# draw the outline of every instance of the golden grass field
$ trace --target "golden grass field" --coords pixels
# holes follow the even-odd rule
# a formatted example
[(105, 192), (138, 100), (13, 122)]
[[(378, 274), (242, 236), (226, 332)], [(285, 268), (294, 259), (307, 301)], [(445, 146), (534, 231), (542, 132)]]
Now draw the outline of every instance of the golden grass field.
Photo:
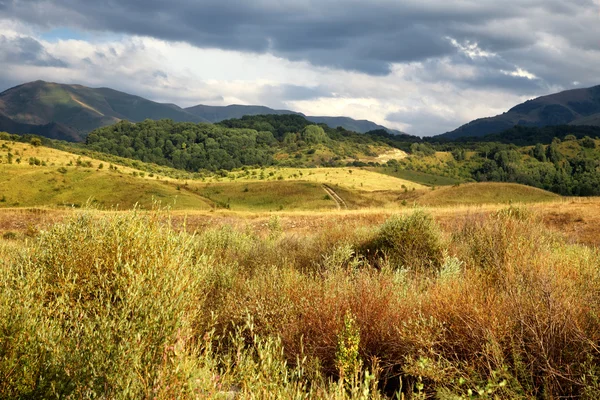
[[(521, 185), (488, 183), (427, 187), (371, 170), (355, 168), (308, 169), (274, 168), (242, 170), (193, 180), (169, 179), (130, 168), (99, 168), (100, 161), (50, 149), (0, 142), (0, 398), (308, 399), (548, 399), (571, 398), (596, 399), (600, 394), (600, 319), (600, 249), (600, 198), (566, 198)], [(327, 187), (344, 201), (342, 208)], [(29, 165), (29, 157), (40, 160), (39, 165)]]

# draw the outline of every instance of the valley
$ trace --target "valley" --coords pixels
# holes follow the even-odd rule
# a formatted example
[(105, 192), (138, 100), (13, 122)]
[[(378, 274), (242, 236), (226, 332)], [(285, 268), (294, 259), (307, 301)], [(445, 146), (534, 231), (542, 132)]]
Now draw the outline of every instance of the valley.
[(549, 398), (600, 392), (595, 383), (597, 324), (600, 253), (599, 140), (596, 128), (514, 128), (492, 137), (448, 141), (393, 135), (384, 130), (362, 133), (315, 123), (299, 115), (252, 115), (215, 124), (163, 120), (136, 122), (121, 121), (91, 131), (84, 142), (74, 143), (31, 134), (0, 133), (0, 398), (84, 397), (108, 393), (133, 393), (140, 398), (258, 398), (322, 398), (332, 399), (451, 398), (535, 398), (546, 392)]

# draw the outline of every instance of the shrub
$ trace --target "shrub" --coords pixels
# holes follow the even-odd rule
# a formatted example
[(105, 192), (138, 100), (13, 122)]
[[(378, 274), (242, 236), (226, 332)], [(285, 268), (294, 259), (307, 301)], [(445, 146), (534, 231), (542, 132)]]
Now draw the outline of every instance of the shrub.
[(383, 256), (398, 268), (404, 268), (421, 272), (438, 270), (443, 260), (443, 243), (440, 229), (430, 214), (418, 210), (406, 215), (395, 215), (389, 218), (380, 228), (375, 238), (365, 246), (365, 250), (372, 256)]
[(8, 232), (4, 232), (2, 236), (4, 240), (14, 240), (17, 238), (17, 234), (15, 232), (7, 231)]

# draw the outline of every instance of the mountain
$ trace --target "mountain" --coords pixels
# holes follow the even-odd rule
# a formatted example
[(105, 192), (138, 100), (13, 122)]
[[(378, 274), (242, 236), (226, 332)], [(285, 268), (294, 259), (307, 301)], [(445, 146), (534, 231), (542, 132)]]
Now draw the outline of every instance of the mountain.
[(314, 116), (308, 116), (306, 117), (310, 122), (323, 123), (333, 128), (340, 126), (347, 130), (363, 133), (382, 129), (391, 134), (399, 135), (405, 133), (398, 130), (394, 130), (375, 123), (368, 120), (356, 120), (346, 117), (336, 117)]
[(196, 106), (185, 108), (184, 110), (196, 116), (207, 120), (212, 123), (216, 123), (230, 119), (239, 119), (245, 116), (264, 115), (271, 115), (302, 114), (288, 110), (276, 110), (268, 107), (262, 106), (235, 105), (223, 106), (218, 106), (196, 105)]
[(345, 129), (360, 133), (383, 129), (391, 134), (404, 134), (401, 131), (390, 129), (367, 120), (356, 120), (346, 117), (308, 116), (301, 113), (289, 110), (278, 110), (263, 106), (234, 105), (224, 106), (216, 106), (198, 105), (191, 107), (185, 108), (186, 111), (211, 122), (216, 123), (230, 119), (238, 119), (244, 116), (267, 115), (275, 115), (294, 114), (303, 116), (308, 120), (315, 123), (323, 123), (333, 128), (340, 126)]
[(535, 127), (540, 127), (556, 125), (591, 125), (600, 126), (600, 85), (591, 88), (570, 90), (529, 100), (512, 108), (503, 114), (493, 117), (477, 119), (466, 124), (453, 131), (435, 137), (450, 139), (468, 136), (482, 136), (499, 133), (516, 125)]
[(109, 125), (124, 119), (135, 122), (151, 119), (171, 118), (175, 121), (207, 122), (202, 118), (195, 116), (172, 104), (161, 104), (139, 97), (107, 88), (90, 88), (79, 85), (69, 85), (36, 81), (11, 88), (0, 94), (0, 129), (17, 133), (34, 133), (47, 136), (53, 131), (54, 138), (76, 141), (83, 139), (88, 132), (99, 127)]
[(84, 140), (86, 136), (83, 136), (77, 132), (59, 123), (53, 122), (43, 125), (35, 125), (17, 122), (1, 114), (0, 115), (0, 131), (4, 131), (15, 134), (33, 134), (50, 138), (75, 142)]
[[(13, 133), (32, 133), (57, 139), (72, 141), (81, 141), (93, 130), (103, 126), (111, 125), (121, 120), (137, 122), (147, 119), (157, 120), (170, 118), (176, 122), (220, 122), (224, 120), (240, 118), (246, 115), (280, 114), (303, 114), (288, 110), (276, 110), (262, 106), (233, 105), (222, 107), (200, 105), (184, 109), (174, 104), (159, 103), (108, 88), (91, 88), (80, 85), (70, 85), (40, 81), (36, 81), (17, 86), (0, 93), (0, 131), (7, 131)], [(361, 133), (381, 129), (393, 134), (402, 133), (365, 120), (358, 121), (345, 117), (307, 117), (311, 122), (324, 123), (331, 127), (341, 126), (346, 129)]]

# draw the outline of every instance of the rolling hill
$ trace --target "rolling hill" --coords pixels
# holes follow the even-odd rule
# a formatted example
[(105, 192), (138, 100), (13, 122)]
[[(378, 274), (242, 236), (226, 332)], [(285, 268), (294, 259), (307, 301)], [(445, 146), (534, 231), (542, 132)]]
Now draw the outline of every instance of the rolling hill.
[[(39, 81), (34, 81), (17, 86), (0, 93), (0, 131), (23, 134), (31, 133), (51, 138), (72, 141), (83, 141), (89, 132), (100, 127), (111, 125), (121, 120), (127, 120), (131, 122), (138, 122), (148, 119), (156, 120), (171, 119), (176, 122), (209, 122), (213, 123), (248, 115), (271, 114), (302, 114), (287, 110), (275, 110), (267, 107), (235, 105), (220, 107), (200, 105), (184, 109), (174, 104), (159, 103), (140, 97), (108, 88), (91, 88), (80, 85), (71, 85)], [(334, 128), (338, 126), (361, 133), (379, 129), (383, 129), (392, 134), (401, 133), (365, 120), (358, 121), (345, 117), (306, 117), (311, 121), (326, 124)]]
[(90, 204), (105, 209), (130, 209), (134, 207), (150, 209), (156, 201), (175, 210), (206, 211), (218, 209), (247, 212), (294, 211), (330, 211), (338, 209), (403, 208), (407, 203), (435, 207), (515, 202), (534, 202), (558, 200), (560, 196), (535, 188), (511, 183), (475, 183), (431, 189), (411, 180), (403, 179), (363, 168), (277, 168), (237, 169), (224, 176), (218, 173), (198, 176), (183, 173), (181, 177), (169, 177), (169, 171), (156, 165), (125, 159), (108, 161), (96, 158), (100, 153), (76, 154), (61, 150), (19, 142), (0, 140), (0, 208), (29, 207), (72, 208)]
[(535, 127), (558, 125), (581, 125), (600, 126), (600, 121), (600, 85), (591, 88), (570, 90), (529, 100), (512, 108), (503, 114), (492, 117), (477, 119), (452, 131), (435, 137), (447, 139), (455, 139), (461, 137), (476, 136), (476, 137), (499, 133), (516, 125)]

